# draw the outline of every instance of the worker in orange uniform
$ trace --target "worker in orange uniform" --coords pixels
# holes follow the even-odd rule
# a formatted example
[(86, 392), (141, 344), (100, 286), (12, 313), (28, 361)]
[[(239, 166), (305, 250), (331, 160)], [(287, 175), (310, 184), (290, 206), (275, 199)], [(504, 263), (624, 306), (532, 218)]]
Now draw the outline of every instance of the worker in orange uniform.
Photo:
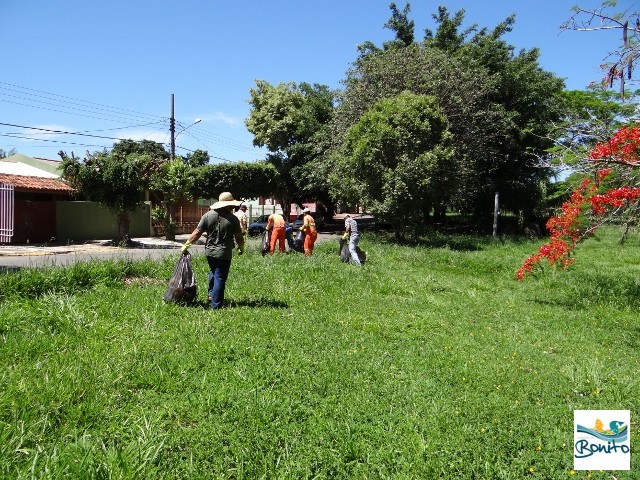
[(314, 218), (310, 214), (310, 210), (308, 207), (303, 209), (303, 226), (299, 229), (305, 231), (304, 247), (304, 251), (305, 255), (310, 256), (313, 252), (314, 246), (318, 235), (316, 230)]
[(274, 255), (276, 242), (279, 242), (279, 249), (280, 253), (285, 253), (286, 222), (283, 215), (275, 213), (269, 216), (266, 228), (267, 230), (271, 230), (270, 249), (270, 254)]

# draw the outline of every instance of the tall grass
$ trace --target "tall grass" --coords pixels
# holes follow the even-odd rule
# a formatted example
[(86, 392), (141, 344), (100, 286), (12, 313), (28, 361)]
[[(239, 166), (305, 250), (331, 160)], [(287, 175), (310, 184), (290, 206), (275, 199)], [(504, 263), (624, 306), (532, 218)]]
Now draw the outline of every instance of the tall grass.
[[(568, 272), (553, 272), (518, 283), (514, 271), (536, 246), (533, 242), (435, 235), (414, 246), (399, 246), (372, 235), (365, 235), (360, 245), (369, 252), (370, 262), (361, 269), (338, 262), (337, 241), (319, 244), (313, 258), (296, 255), (260, 256), (255, 241), (244, 256), (234, 258), (227, 288), (227, 307), (219, 312), (206, 309), (207, 264), (203, 256), (193, 256), (200, 293), (196, 306), (164, 305), (162, 295), (178, 257), (160, 261), (78, 264), (67, 268), (21, 271), (0, 276), (0, 362), (3, 367), (0, 394), (0, 477), (10, 478), (550, 478), (572, 477), (573, 409), (630, 409), (633, 423), (638, 409), (640, 242), (634, 237), (620, 248), (613, 231), (604, 231), (600, 242), (590, 241), (580, 247), (578, 262)], [(615, 472), (615, 478), (637, 478), (638, 460), (632, 455), (632, 472)], [(612, 478), (608, 472), (593, 472), (591, 478)]]

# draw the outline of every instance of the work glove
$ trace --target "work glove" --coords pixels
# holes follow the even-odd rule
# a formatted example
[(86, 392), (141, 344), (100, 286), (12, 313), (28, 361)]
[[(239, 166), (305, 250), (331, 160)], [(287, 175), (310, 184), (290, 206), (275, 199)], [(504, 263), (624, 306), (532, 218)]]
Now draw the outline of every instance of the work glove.
[(242, 255), (244, 253), (245, 247), (246, 246), (242, 245), (237, 247), (237, 251), (238, 255)]
[(349, 233), (344, 233), (346, 234), (343, 234), (342, 238), (343, 240), (347, 240), (349, 237)]
[(183, 254), (187, 254), (189, 247), (193, 244), (189, 241), (186, 241), (184, 245), (181, 248), (181, 253)]

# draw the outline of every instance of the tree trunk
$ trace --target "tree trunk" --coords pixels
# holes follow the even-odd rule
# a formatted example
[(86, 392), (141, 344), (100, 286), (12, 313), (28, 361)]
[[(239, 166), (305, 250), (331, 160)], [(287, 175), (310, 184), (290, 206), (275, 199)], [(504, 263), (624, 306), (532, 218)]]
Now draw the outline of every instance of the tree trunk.
[(291, 207), (291, 201), (287, 199), (283, 198), (280, 199), (280, 204), (283, 210), (283, 218), (284, 216), (286, 222), (290, 221), (289, 215), (290, 217)]
[(165, 223), (164, 227), (165, 233), (165, 239), (168, 240), (175, 241), (176, 230), (175, 229), (176, 227), (174, 219), (175, 217), (175, 206), (172, 202), (171, 204), (167, 205), (165, 215)]
[(117, 218), (118, 234), (117, 242), (119, 245), (126, 244), (130, 242), (129, 232), (130, 222), (130, 217), (128, 212), (121, 212), (117, 214)]

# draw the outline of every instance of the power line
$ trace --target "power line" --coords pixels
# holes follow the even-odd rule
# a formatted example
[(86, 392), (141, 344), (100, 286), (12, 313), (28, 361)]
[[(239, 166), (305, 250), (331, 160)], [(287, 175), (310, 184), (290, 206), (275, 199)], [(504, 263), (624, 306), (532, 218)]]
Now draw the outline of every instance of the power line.
[(24, 137), (16, 135), (12, 135), (0, 134), (0, 136), (19, 139), (34, 140), (45, 142), (65, 144), (75, 145), (82, 146), (100, 148), (113, 148), (111, 147), (107, 147), (100, 145), (84, 144), (66, 141), (59, 140), (41, 139), (34, 139), (30, 137)]
[(209, 147), (209, 145), (206, 143), (219, 145), (232, 149), (243, 152), (253, 154), (257, 153), (253, 150), (240, 146), (240, 144), (232, 145), (234, 144), (228, 144), (224, 142), (214, 139), (204, 140), (208, 141), (205, 143), (205, 141), (193, 132), (185, 132), (185, 136), (186, 135), (192, 138), (200, 143), (205, 149), (210, 150), (214, 150)]
[[(0, 125), (9, 126), (13, 127), (39, 131), (44, 132), (47, 134), (59, 134), (74, 135), (115, 140), (123, 140), (117, 137), (112, 137), (97, 135), (92, 135), (87, 133), (77, 132), (73, 132), (33, 127), (18, 125), (0, 122)], [(14, 134), (8, 133), (3, 136), (11, 136)], [(125, 128), (135, 128), (135, 126), (131, 127), (122, 127)], [(145, 124), (146, 127), (149, 124)], [(26, 137), (32, 139), (34, 138), (28, 137)]]
[[(133, 118), (139, 121), (144, 118), (149, 119), (149, 123), (127, 127), (117, 127), (116, 129), (133, 128), (152, 125), (158, 125), (158, 129), (154, 132), (147, 135), (151, 135), (164, 127), (168, 131), (170, 118), (111, 106), (29, 88), (5, 82), (0, 82), (0, 102), (8, 103), (31, 108), (111, 122), (125, 122), (130, 123)], [(213, 150), (208, 145), (212, 144), (242, 152), (255, 154), (257, 150), (247, 144), (205, 130), (200, 127), (186, 132), (192, 138), (198, 141), (208, 150)], [(73, 132), (57, 131), (53, 130), (49, 133), (44, 133), (47, 129), (41, 129), (42, 134), (53, 134), (80, 135), (84, 133), (107, 131), (112, 129), (85, 130)], [(96, 138), (103, 138), (113, 140), (122, 140), (118, 138), (95, 135)], [(36, 127), (18, 126), (16, 128), (29, 128), (36, 129)], [(37, 137), (29, 140), (40, 141)]]
[[(121, 141), (121, 138), (87, 134), (88, 133), (76, 132), (72, 132), (34, 127), (25, 126), (0, 122), (0, 125), (9, 126), (17, 128), (21, 128), (31, 130), (36, 130), (45, 134), (58, 134), (75, 135), (88, 137)], [(84, 144), (60, 140), (42, 139), (30, 137), (12, 133), (0, 133), (0, 136), (11, 138), (30, 140), (73, 145), (89, 147), (112, 148), (101, 145)], [(215, 155), (209, 154), (210, 158), (218, 159), (224, 161), (231, 162), (231, 160)], [(195, 151), (186, 148), (177, 146), (177, 148), (193, 153)]]
[[(58, 94), (50, 93), (6, 83), (0, 81), (0, 85), (7, 85), (27, 91), (25, 92), (18, 91), (12, 88), (0, 87), (4, 90), (36, 98), (26, 98), (4, 93), (0, 93), (2, 95), (22, 100), (31, 101), (35, 103), (42, 103), (46, 105), (52, 105), (64, 108), (71, 108), (67, 105), (74, 105), (84, 107), (79, 110), (94, 113), (104, 111), (113, 111), (106, 114), (115, 118), (118, 111), (120, 116), (131, 117), (152, 117), (159, 119), (168, 120), (165, 116), (153, 115), (117, 107), (114, 107), (64, 96)], [(42, 100), (37, 100), (40, 98), (56, 102), (58, 103), (54, 103)], [(33, 105), (24, 104), (19, 105), (40, 108)], [(29, 92), (36, 92), (44, 95), (37, 95)], [(59, 98), (64, 102), (61, 106)], [(5, 101), (9, 103), (16, 103), (9, 101)], [(74, 113), (70, 112), (62, 112), (65, 113)]]

